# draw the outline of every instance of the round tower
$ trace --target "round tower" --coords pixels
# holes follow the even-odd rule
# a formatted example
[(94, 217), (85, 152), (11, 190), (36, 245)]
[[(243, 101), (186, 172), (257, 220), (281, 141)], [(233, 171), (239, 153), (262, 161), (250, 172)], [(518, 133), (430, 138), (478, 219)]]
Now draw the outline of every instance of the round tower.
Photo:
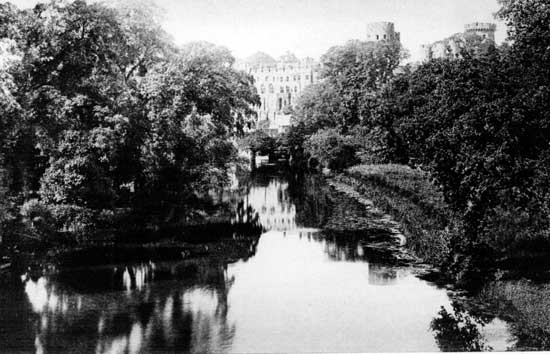
[(488, 23), (474, 22), (475, 23), (465, 24), (465, 33), (468, 34), (477, 35), (485, 39), (485, 38), (490, 40), (494, 42), (495, 38), (496, 24), (492, 23)]
[(394, 23), (390, 22), (376, 22), (372, 23), (367, 23), (367, 41), (379, 41), (384, 40), (391, 41), (395, 40), (396, 41), (400, 41), (400, 33), (396, 32), (395, 31)]

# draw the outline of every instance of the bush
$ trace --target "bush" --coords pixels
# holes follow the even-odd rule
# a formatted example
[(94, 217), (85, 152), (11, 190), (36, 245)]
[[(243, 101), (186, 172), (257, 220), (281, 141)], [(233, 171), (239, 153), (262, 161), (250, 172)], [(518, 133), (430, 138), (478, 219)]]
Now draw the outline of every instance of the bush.
[(32, 232), (34, 237), (42, 239), (47, 239), (53, 232), (55, 227), (54, 224), (54, 217), (51, 210), (48, 205), (37, 199), (32, 199), (27, 201), (21, 206), (20, 211), (24, 223), (28, 230)]
[(64, 232), (68, 232), (82, 235), (90, 232), (96, 228), (96, 220), (94, 211), (84, 207), (73, 205), (62, 204), (58, 205), (52, 206), (52, 212), (57, 230)]
[(356, 155), (357, 147), (352, 137), (341, 135), (337, 129), (323, 129), (310, 136), (305, 143), (304, 150), (311, 158), (316, 160), (325, 167), (336, 171), (340, 171), (358, 162)]

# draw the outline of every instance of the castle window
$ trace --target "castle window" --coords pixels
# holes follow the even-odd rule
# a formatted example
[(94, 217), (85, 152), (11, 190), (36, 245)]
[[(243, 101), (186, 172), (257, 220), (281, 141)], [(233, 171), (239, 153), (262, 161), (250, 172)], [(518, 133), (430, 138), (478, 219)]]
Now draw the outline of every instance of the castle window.
[(376, 40), (379, 40), (379, 35), (376, 35)]
[(279, 98), (278, 101), (278, 110), (281, 110), (282, 108), (282, 98)]
[(280, 93), (284, 93), (284, 89), (281, 85), (280, 89)]
[(265, 93), (265, 89), (264, 85), (261, 85), (261, 86), (260, 90), (262, 94)]
[(269, 84), (269, 93), (274, 93), (274, 88), (272, 84)]
[(286, 86), (286, 92), (289, 93), (290, 91), (290, 90), (289, 86)]
[(296, 85), (294, 88), (294, 92), (297, 93), (298, 91), (298, 89)]
[(386, 34), (384, 34), (383, 37), (385, 40), (387, 38)]

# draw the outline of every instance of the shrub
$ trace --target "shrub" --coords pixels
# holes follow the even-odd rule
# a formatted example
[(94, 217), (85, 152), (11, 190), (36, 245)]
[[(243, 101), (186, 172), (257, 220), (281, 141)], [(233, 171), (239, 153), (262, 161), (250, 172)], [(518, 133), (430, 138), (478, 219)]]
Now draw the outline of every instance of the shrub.
[(358, 162), (356, 155), (357, 148), (353, 138), (349, 136), (345, 136), (340, 134), (337, 129), (323, 129), (310, 136), (305, 143), (305, 152), (312, 158), (316, 160), (324, 166), (332, 170), (340, 171)]
[(52, 207), (52, 211), (56, 226), (59, 231), (68, 232), (78, 234), (85, 234), (90, 232), (95, 229), (96, 224), (95, 219), (95, 213), (91, 210), (87, 208), (75, 205), (60, 204), (62, 205), (56, 205)]
[(33, 234), (33, 236), (43, 239), (47, 239), (51, 235), (54, 230), (54, 218), (51, 210), (48, 205), (37, 199), (30, 199), (23, 204), (20, 209), (20, 213), (23, 219), (25, 225)]

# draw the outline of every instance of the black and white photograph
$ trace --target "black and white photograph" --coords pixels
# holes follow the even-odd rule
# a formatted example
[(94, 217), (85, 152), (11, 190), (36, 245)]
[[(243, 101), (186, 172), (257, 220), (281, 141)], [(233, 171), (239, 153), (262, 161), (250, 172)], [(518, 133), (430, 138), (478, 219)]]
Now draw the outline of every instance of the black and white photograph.
[(550, 352), (550, 0), (0, 0), (0, 354), (339, 353)]

